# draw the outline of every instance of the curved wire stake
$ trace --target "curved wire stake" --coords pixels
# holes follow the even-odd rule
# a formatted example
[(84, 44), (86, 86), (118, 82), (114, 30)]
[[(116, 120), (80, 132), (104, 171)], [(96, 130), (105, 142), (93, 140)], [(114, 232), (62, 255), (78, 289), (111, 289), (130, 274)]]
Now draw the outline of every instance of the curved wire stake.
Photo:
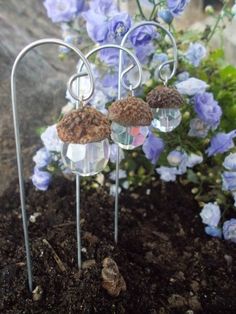
[[(136, 25), (129, 29), (130, 30), (126, 33), (121, 42), (121, 47), (125, 47), (124, 46), (131, 33), (137, 29), (138, 28), (147, 25), (154, 26), (161, 29), (166, 33), (170, 40), (173, 46), (173, 55), (174, 59), (169, 61), (164, 62), (159, 68), (158, 75), (161, 80), (165, 83), (175, 75), (178, 61), (177, 48), (176, 42), (172, 34), (164, 27), (160, 24), (156, 22), (152, 21), (145, 21)], [(115, 212), (118, 218), (118, 198), (119, 190), (118, 192), (119, 182), (119, 147), (117, 151), (116, 162), (116, 184), (115, 207)], [(167, 65), (168, 64), (173, 64), (173, 68), (171, 73), (168, 78), (163, 76), (161, 72), (165, 65)], [(119, 64), (118, 75), (120, 79), (125, 71), (122, 72), (123, 62), (123, 50), (121, 49), (119, 53)], [(124, 85), (123, 81), (119, 80), (118, 81), (118, 99), (121, 99), (121, 86), (122, 86), (127, 89), (127, 85)], [(118, 239), (118, 234), (116, 234), (115, 240), (117, 243)], [(131, 89), (133, 90), (137, 88), (136, 86)], [(117, 233), (118, 231), (118, 225), (117, 227)]]
[[(139, 76), (136, 84), (134, 84), (132, 88), (133, 90), (139, 87), (142, 81), (142, 68), (140, 63), (138, 59), (131, 51), (126, 48), (125, 47), (113, 44), (107, 44), (95, 48), (89, 52), (85, 56), (87, 59), (92, 55), (97, 52), (103, 49), (110, 48), (118, 49), (121, 52), (119, 53), (124, 52), (126, 53), (133, 59), (134, 63), (129, 66), (121, 73), (121, 68), (122, 70), (121, 63), (121, 57), (119, 60), (118, 84), (118, 92), (117, 99), (120, 100), (121, 98), (121, 84), (126, 89), (130, 91), (130, 86), (129, 86), (125, 83), (123, 79), (126, 74), (136, 66), (137, 66)], [(114, 222), (114, 240), (116, 244), (118, 241), (118, 218), (119, 212), (118, 208), (119, 176), (119, 167), (120, 149), (118, 145), (117, 144), (116, 165), (116, 171), (115, 188), (116, 192), (115, 197)], [(84, 63), (80, 63), (78, 67), (78, 72), (81, 73), (83, 68)]]
[[(13, 65), (11, 75), (11, 90), (12, 106), (13, 116), (14, 130), (16, 146), (16, 151), (18, 171), (20, 194), (21, 207), (24, 236), (25, 247), (26, 253), (27, 266), (28, 280), (28, 284), (30, 292), (32, 292), (33, 288), (32, 267), (30, 245), (29, 242), (28, 227), (28, 223), (26, 210), (25, 199), (24, 177), (23, 170), (23, 166), (21, 152), (20, 134), (19, 127), (19, 123), (17, 107), (16, 88), (16, 71), (20, 62), (27, 53), (34, 48), (40, 46), (47, 44), (53, 44), (62, 46), (66, 47), (70, 49), (78, 55), (80, 59), (82, 59), (86, 67), (87, 73), (90, 80), (90, 84), (89, 95), (85, 98), (89, 98), (93, 94), (94, 88), (94, 81), (91, 69), (89, 64), (87, 60), (80, 50), (72, 45), (66, 43), (58, 39), (50, 38), (48, 39), (42, 39), (34, 42), (25, 47), (18, 55)], [(80, 259), (78, 262), (80, 266), (81, 262), (80, 254), (77, 259)], [(80, 247), (80, 243), (78, 243), (78, 247)], [(76, 100), (79, 100), (78, 96)]]

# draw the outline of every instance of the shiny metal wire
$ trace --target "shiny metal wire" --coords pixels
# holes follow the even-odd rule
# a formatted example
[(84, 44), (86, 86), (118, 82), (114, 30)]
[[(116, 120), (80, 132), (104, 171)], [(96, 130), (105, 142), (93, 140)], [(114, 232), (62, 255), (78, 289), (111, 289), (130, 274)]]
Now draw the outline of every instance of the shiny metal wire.
[[(24, 180), (23, 167), (21, 146), (20, 139), (19, 123), (17, 107), (16, 86), (16, 71), (20, 62), (27, 53), (36, 47), (48, 44), (52, 44), (56, 45), (63, 46), (70, 49), (78, 55), (80, 59), (82, 59), (86, 67), (87, 73), (89, 77), (90, 81), (90, 85), (89, 94), (85, 99), (89, 98), (93, 94), (94, 88), (94, 81), (91, 69), (89, 64), (87, 60), (81, 51), (77, 48), (59, 39), (50, 38), (48, 39), (42, 39), (34, 42), (25, 47), (18, 55), (13, 65), (11, 75), (11, 92), (12, 104), (13, 118), (14, 130), (16, 146), (16, 151), (18, 171), (20, 194), (21, 207), (24, 236), (25, 247), (26, 253), (27, 269), (28, 277), (28, 286), (31, 293), (33, 289), (33, 284), (32, 267), (30, 246), (29, 242), (27, 217), (26, 208), (25, 195)], [(81, 265), (81, 258), (78, 262), (79, 265)], [(72, 97), (76, 96), (78, 101), (81, 99), (75, 95)], [(78, 249), (80, 252), (80, 247)], [(80, 246), (80, 243), (77, 244)]]
[[(134, 90), (140, 86), (142, 81), (142, 68), (140, 63), (138, 59), (131, 51), (124, 47), (118, 45), (112, 44), (106, 44), (108, 45), (103, 45), (95, 48), (86, 54), (87, 59), (95, 53), (103, 49), (111, 48), (118, 49), (121, 53), (121, 51), (126, 53), (133, 59), (134, 63), (134, 64), (129, 65), (125, 70), (121, 71), (121, 63), (123, 62), (121, 54), (121, 59), (119, 59), (118, 85), (118, 95), (117, 99), (120, 100), (121, 98), (121, 85), (130, 92), (130, 90)], [(116, 166), (116, 179), (115, 184), (116, 188), (114, 216), (114, 240), (116, 244), (118, 241), (118, 214), (119, 216), (118, 207), (118, 200), (119, 178), (119, 161), (120, 149), (118, 145), (117, 144)], [(127, 85), (123, 79), (125, 75), (135, 67), (136, 65), (138, 69), (138, 77), (137, 82), (136, 82), (131, 85)], [(81, 73), (83, 68), (83, 64), (81, 62), (78, 67), (78, 73)]]
[[(170, 40), (172, 44), (173, 48), (173, 60), (170, 60), (165, 62), (159, 66), (158, 73), (159, 78), (166, 84), (168, 81), (170, 79), (175, 75), (177, 67), (178, 61), (178, 54), (176, 42), (172, 34), (164, 27), (160, 24), (156, 22), (152, 21), (145, 21), (136, 25), (129, 29), (129, 30), (125, 35), (122, 40), (120, 46), (124, 47), (131, 33), (137, 29), (137, 28), (142, 27), (147, 25), (154, 26), (159, 29), (163, 30), (166, 33)], [(115, 242), (119, 241), (118, 240), (118, 223), (119, 201), (118, 197), (119, 191), (119, 148), (117, 149), (116, 164), (116, 182), (115, 205)], [(162, 75), (162, 69), (169, 64), (173, 64), (173, 68), (171, 74), (167, 77)], [(122, 74), (123, 60), (123, 51), (121, 48), (119, 55), (119, 64), (118, 75), (120, 78)], [(119, 79), (118, 84), (118, 99), (121, 99), (121, 85), (123, 85), (121, 81)], [(134, 91), (135, 87), (131, 89)]]

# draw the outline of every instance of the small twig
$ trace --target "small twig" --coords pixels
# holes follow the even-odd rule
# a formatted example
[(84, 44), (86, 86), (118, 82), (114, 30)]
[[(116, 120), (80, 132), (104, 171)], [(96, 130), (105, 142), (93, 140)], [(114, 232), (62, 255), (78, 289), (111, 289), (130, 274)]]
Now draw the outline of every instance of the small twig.
[(67, 226), (75, 225), (75, 222), (74, 222), (70, 221), (72, 222), (67, 222), (65, 223), (52, 226), (52, 228), (61, 228)]
[(139, 0), (136, 0), (137, 5), (139, 10), (139, 12), (141, 16), (144, 20), (148, 20), (147, 19), (145, 16), (143, 11)]
[(43, 239), (43, 242), (46, 246), (47, 244), (47, 247), (51, 249), (53, 256), (53, 257), (57, 264), (59, 268), (63, 273), (64, 271), (65, 273), (66, 269), (63, 263), (53, 248), (49, 242), (45, 239)]

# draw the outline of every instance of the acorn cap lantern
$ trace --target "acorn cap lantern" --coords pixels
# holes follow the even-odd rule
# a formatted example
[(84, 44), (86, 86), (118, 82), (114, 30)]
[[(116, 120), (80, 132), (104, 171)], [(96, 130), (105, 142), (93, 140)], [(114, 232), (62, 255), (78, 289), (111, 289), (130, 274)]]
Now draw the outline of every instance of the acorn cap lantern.
[(58, 135), (61, 140), (66, 143), (81, 144), (85, 144), (93, 142), (97, 142), (109, 137), (110, 133), (110, 124), (108, 119), (102, 113), (91, 107), (86, 106), (81, 109), (74, 110), (63, 117), (61, 121), (57, 125), (57, 129)]
[(163, 86), (157, 86), (156, 88), (149, 92), (146, 98), (147, 102), (151, 108), (161, 108), (165, 109), (172, 108), (179, 108), (182, 104), (183, 106), (184, 101), (182, 97), (178, 91), (174, 88), (167, 87)]
[(153, 120), (153, 116), (151, 111), (150, 108), (146, 102), (139, 98), (132, 96), (127, 97), (127, 98), (113, 102), (109, 108), (108, 109), (109, 113), (108, 115), (109, 119), (121, 125), (126, 127), (133, 126), (148, 126), (150, 125), (152, 120)]

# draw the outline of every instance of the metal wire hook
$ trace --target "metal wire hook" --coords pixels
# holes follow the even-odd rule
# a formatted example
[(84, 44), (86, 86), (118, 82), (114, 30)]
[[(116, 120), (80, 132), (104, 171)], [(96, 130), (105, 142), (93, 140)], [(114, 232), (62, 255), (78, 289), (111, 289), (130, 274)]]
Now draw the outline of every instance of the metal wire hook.
[[(163, 63), (159, 68), (158, 75), (160, 79), (164, 82), (166, 81), (166, 77), (163, 77), (162, 73), (161, 72), (164, 66), (168, 64), (173, 64), (173, 68), (171, 73), (168, 77), (168, 81), (169, 80), (175, 75), (177, 67), (178, 61), (178, 54), (177, 47), (175, 39), (170, 31), (168, 31), (165, 27), (158, 23), (153, 21), (146, 21), (140, 23), (129, 29), (129, 30), (124, 36), (121, 42), (121, 46), (124, 46), (130, 34), (138, 28), (147, 25), (154, 26), (157, 28), (159, 28), (164, 31), (169, 38), (172, 44), (173, 50), (173, 56), (174, 56), (173, 60), (170, 60)], [(120, 61), (120, 64), (119, 73), (121, 73), (122, 69), (122, 65)], [(122, 59), (122, 51), (120, 51), (120, 60)], [(121, 88), (121, 86), (118, 87)]]
[[(136, 66), (137, 66), (139, 75), (138, 78), (137, 82), (138, 83), (134, 84), (133, 89), (135, 89), (139, 87), (142, 81), (142, 68), (140, 63), (138, 59), (131, 51), (124, 47), (118, 45), (112, 44), (107, 44), (95, 48), (86, 54), (86, 59), (87, 59), (92, 55), (97, 52), (104, 49), (111, 48), (117, 49), (120, 51), (126, 52), (129, 56), (133, 59), (134, 63), (127, 67), (122, 73), (118, 73), (118, 87), (120, 83), (120, 81), (124, 88), (126, 88), (128, 91), (129, 89), (129, 88), (123, 80), (124, 75), (126, 74)], [(80, 62), (79, 66), (78, 67), (78, 72), (79, 74), (82, 70), (84, 65), (85, 64)], [(119, 96), (118, 94), (118, 98), (119, 100)]]
[(94, 89), (94, 81), (90, 65), (85, 57), (80, 50), (72, 45), (58, 39), (50, 38), (48, 39), (42, 39), (34, 42), (26, 46), (18, 55), (13, 65), (11, 75), (11, 92), (12, 104), (13, 118), (14, 130), (16, 146), (16, 151), (18, 171), (20, 194), (21, 208), (23, 229), (24, 233), (24, 239), (26, 255), (27, 266), (28, 282), (28, 286), (31, 293), (33, 289), (33, 284), (32, 267), (30, 246), (29, 242), (28, 227), (28, 222), (26, 210), (24, 179), (21, 147), (20, 138), (19, 123), (17, 107), (16, 86), (16, 71), (20, 62), (27, 53), (34, 48), (40, 46), (47, 44), (53, 44), (66, 47), (70, 49), (76, 53), (86, 66), (87, 72), (90, 79), (90, 88), (89, 95), (93, 93)]
[(82, 102), (88, 100), (92, 95), (93, 91), (88, 94), (88, 96), (84, 97), (86, 96), (77, 96), (73, 91), (73, 85), (74, 81), (80, 79), (78, 78), (86, 76), (89, 74), (86, 72), (80, 72), (78, 73), (77, 73), (70, 77), (69, 81), (68, 82), (68, 90), (71, 96), (76, 100)]

